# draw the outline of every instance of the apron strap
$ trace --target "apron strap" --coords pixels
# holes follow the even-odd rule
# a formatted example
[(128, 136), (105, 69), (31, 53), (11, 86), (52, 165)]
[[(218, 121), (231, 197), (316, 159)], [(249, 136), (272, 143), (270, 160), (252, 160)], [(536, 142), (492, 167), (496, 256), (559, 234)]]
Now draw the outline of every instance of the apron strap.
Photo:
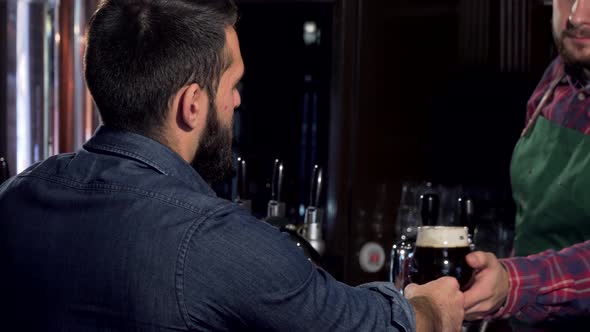
[(553, 94), (554, 90), (562, 79), (566, 76), (565, 72), (550, 83), (549, 87), (543, 96), (539, 104), (532, 115), (522, 132), (520, 137), (524, 136), (535, 122), (542, 112), (542, 109)]

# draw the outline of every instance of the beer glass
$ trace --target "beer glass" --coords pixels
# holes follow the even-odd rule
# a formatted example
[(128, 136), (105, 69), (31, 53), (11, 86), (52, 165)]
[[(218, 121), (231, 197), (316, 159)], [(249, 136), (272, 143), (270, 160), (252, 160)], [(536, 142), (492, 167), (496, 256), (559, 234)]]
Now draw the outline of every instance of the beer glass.
[(470, 245), (468, 235), (468, 228), (459, 226), (422, 226), (417, 228), (417, 237), (415, 247), (412, 255), (407, 265), (407, 282), (422, 284), (429, 282), (444, 276), (448, 276), (455, 277), (458, 281), (462, 290), (466, 289), (471, 285), (473, 270), (466, 262), (465, 256), (470, 253)]

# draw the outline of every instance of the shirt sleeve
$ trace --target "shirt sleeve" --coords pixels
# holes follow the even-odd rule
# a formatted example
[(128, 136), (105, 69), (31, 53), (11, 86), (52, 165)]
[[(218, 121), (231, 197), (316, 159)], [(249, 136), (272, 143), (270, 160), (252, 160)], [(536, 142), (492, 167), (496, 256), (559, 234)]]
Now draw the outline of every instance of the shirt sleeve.
[(199, 330), (306, 331), (415, 331), (415, 317), (411, 304), (389, 283), (373, 283), (352, 287), (338, 281), (322, 269), (314, 266), (297, 246), (276, 228), (247, 214), (235, 212), (204, 221), (190, 241), (181, 273), (182, 286), (180, 290), (179, 302), (189, 328)]
[(526, 257), (515, 257), (500, 260), (508, 272), (510, 285), (509, 292), (505, 304), (495, 316), (499, 318), (513, 317), (531, 323), (561, 317), (588, 314), (590, 306), (590, 240), (564, 249), (560, 251), (550, 250)]

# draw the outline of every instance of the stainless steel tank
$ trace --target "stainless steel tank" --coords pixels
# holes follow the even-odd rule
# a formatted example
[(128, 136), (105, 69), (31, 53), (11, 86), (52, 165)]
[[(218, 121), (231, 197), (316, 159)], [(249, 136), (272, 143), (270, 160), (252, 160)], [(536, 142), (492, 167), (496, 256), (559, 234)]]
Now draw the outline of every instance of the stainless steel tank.
[(83, 52), (85, 44), (85, 33), (87, 21), (99, 3), (95, 0), (76, 1), (72, 0), (9, 0), (0, 2), (0, 31), (7, 37), (0, 40), (3, 44), (2, 51), (0, 73), (5, 92), (0, 107), (0, 156), (4, 154), (12, 171), (18, 173), (33, 163), (56, 153), (76, 150), (92, 133), (98, 124), (98, 116), (85, 84), (83, 76)]

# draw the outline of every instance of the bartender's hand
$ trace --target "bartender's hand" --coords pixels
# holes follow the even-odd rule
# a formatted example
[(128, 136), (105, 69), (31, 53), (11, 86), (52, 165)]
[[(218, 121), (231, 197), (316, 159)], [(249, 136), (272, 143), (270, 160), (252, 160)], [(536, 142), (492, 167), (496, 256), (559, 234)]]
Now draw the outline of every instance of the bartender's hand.
[(404, 291), (405, 296), (413, 306), (416, 314), (416, 332), (456, 332), (461, 330), (462, 323), (464, 316), (464, 295), (459, 289), (459, 285), (457, 279), (450, 277), (443, 277), (423, 285), (409, 284)]
[(481, 319), (497, 311), (504, 303), (508, 294), (509, 288), (509, 277), (508, 273), (493, 253), (477, 251), (466, 256), (467, 263), (475, 270), (474, 281), (473, 285), (465, 292), (465, 320), (472, 320)]

